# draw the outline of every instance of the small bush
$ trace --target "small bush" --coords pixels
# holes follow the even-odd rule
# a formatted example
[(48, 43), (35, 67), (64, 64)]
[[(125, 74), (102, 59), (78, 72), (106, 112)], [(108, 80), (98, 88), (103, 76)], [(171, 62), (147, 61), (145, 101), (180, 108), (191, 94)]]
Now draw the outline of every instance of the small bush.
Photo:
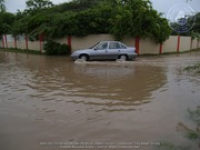
[(69, 54), (69, 46), (65, 44), (61, 44), (56, 42), (52, 40), (48, 40), (44, 45), (44, 49), (46, 50), (46, 54), (51, 55), (65, 55)]
[(200, 73), (200, 63), (190, 66), (187, 67), (183, 69), (186, 71), (190, 71), (188, 72), (193, 71), (197, 73)]
[(199, 125), (200, 127), (200, 106), (198, 106), (196, 110), (192, 110), (188, 109), (188, 112), (191, 119), (197, 123), (197, 125)]
[(170, 143), (166, 142), (161, 142), (160, 146), (156, 147), (156, 150), (190, 150), (190, 146), (182, 146), (180, 145), (176, 146)]
[(196, 131), (190, 131), (192, 132), (188, 132), (186, 136), (191, 140), (195, 140), (200, 138), (199, 133)]

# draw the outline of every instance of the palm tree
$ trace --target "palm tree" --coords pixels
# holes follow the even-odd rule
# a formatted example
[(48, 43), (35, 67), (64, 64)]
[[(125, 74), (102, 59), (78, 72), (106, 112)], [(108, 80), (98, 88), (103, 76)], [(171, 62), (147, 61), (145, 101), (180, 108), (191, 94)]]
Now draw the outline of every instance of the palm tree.
[(6, 8), (4, 3), (5, 1), (4, 0), (0, 0), (0, 12), (2, 12), (6, 11)]

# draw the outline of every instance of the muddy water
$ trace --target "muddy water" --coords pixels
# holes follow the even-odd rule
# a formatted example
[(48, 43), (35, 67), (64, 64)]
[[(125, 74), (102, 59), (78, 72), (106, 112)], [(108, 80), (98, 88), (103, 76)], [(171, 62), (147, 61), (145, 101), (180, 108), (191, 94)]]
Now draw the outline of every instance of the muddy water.
[(190, 141), (182, 135), (184, 134), (177, 131), (177, 125), (181, 122), (191, 127), (195, 127), (187, 117), (187, 108), (193, 109), (200, 104), (200, 77), (183, 72), (182, 69), (186, 66), (200, 62), (200, 52), (186, 54), (157, 57), (140, 57), (136, 61), (124, 62), (72, 62), (68, 57), (53, 57), (23, 54), (4, 52), (0, 52), (0, 149), (5, 150), (29, 150), (70, 149), (74, 149), (72, 145), (80, 146), (81, 141), (83, 146), (78, 148), (84, 149), (89, 142), (97, 149), (103, 148), (98, 146), (105, 146), (104, 148), (108, 150), (108, 145), (120, 149), (125, 149), (117, 147), (120, 142), (124, 142), (126, 148), (129, 143), (133, 146), (129, 149), (154, 149), (155, 147), (148, 143), (152, 141), (155, 145), (162, 141), (170, 142), (176, 145), (189, 145), (196, 146), (195, 141)]

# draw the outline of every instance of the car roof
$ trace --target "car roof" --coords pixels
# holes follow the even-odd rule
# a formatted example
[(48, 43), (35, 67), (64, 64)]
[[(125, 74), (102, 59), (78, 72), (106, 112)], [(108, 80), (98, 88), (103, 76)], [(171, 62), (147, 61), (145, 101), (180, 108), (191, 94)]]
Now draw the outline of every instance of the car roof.
[(97, 43), (107, 42), (108, 43), (113, 42), (120, 43), (124, 44), (122, 42), (118, 41), (100, 41)]
[(99, 41), (102, 42), (121, 42), (119, 41)]

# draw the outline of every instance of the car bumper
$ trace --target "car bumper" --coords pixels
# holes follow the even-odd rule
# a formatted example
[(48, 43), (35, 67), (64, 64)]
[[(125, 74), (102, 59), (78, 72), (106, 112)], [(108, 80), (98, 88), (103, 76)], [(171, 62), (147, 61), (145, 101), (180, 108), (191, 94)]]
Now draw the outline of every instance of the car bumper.
[(71, 58), (73, 61), (74, 61), (80, 58), (79, 57), (78, 55), (73, 55), (72, 53)]
[(136, 53), (132, 53), (134, 54), (129, 54), (128, 56), (130, 60), (136, 59), (135, 58), (139, 55)]

